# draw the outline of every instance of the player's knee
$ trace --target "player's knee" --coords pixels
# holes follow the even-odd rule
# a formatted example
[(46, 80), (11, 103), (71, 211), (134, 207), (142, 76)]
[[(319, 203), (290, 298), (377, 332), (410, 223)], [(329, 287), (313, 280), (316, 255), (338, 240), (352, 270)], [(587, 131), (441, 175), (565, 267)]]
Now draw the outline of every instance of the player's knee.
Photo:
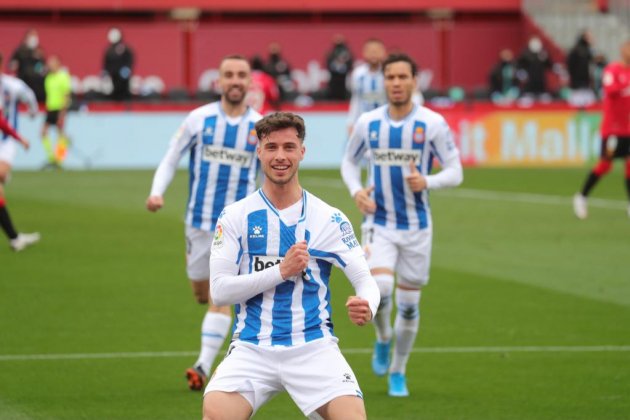
[(390, 274), (374, 274), (374, 278), (380, 291), (381, 299), (379, 307), (383, 307), (390, 303), (393, 292), (394, 286), (394, 276)]
[(420, 305), (421, 290), (409, 290), (397, 288), (396, 291), (396, 302), (398, 313), (403, 320), (411, 322), (413, 324), (418, 322), (420, 315)]
[(600, 176), (604, 175), (609, 172), (612, 168), (612, 161), (608, 160), (600, 160), (595, 167), (593, 171), (594, 175)]

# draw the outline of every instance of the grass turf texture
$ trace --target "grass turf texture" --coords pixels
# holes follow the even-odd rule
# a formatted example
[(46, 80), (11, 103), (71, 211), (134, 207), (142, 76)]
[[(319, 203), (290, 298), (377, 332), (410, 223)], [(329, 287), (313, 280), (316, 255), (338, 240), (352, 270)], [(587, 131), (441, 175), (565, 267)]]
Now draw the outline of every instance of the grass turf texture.
[[(626, 216), (621, 170), (616, 169), (595, 189), (593, 197), (616, 200), (610, 208), (591, 207), (589, 220), (579, 221), (572, 215), (570, 197), (586, 177), (586, 169), (468, 169), (462, 191), (475, 190), (471, 197), (462, 197), (457, 190), (432, 192), (435, 231), (431, 284), (423, 293), (421, 330), (407, 370), (411, 398), (393, 399), (386, 396), (386, 379), (373, 376), (369, 363), (374, 329), (351, 326), (342, 307), (351, 287), (337, 270), (332, 281), (335, 330), (365, 394), (369, 419), (621, 419), (630, 417), (630, 351), (515, 351), (496, 347), (630, 345), (630, 221)], [(188, 391), (183, 372), (197, 357), (200, 324), (205, 308), (194, 303), (184, 272), (183, 210), (186, 197), (186, 175), (181, 171), (166, 195), (166, 207), (155, 215), (143, 210), (152, 175), (149, 171), (113, 172), (17, 172), (7, 189), (9, 209), (17, 226), (25, 231), (38, 230), (44, 235), (41, 244), (15, 255), (5, 246), (0, 249), (0, 419), (180, 419), (201, 417), (201, 394)], [(360, 218), (335, 171), (304, 171), (301, 177), (306, 188), (346, 212), (357, 223)], [(300, 412), (285, 393), (269, 402), (255, 417), (261, 419), (301, 418)], [(493, 199), (481, 198), (478, 190), (530, 193), (567, 198), (559, 204), (517, 201), (502, 193)], [(60, 354), (89, 354), (113, 353), (112, 357), (65, 359), (10, 359), (7, 355)], [(148, 355), (142, 358), (137, 352), (185, 352), (181, 355)], [(481, 351), (447, 351), (470, 347)]]

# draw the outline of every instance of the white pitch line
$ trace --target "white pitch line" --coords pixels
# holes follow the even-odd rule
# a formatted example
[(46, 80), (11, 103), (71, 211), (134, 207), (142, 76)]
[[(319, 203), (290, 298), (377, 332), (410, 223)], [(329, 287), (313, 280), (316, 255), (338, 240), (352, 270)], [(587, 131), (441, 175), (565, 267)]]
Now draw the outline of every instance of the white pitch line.
[[(513, 352), (524, 353), (543, 353), (564, 352), (568, 353), (583, 352), (630, 352), (630, 345), (601, 345), (597, 346), (508, 346), (486, 347), (438, 347), (416, 348), (412, 349), (413, 353), (455, 354), (460, 353), (509, 353)], [(106, 353), (85, 353), (51, 354), (0, 355), (0, 361), (64, 360), (111, 359), (138, 358), (171, 358), (195, 356), (199, 353), (195, 351), (165, 351), (161, 352), (128, 352)], [(369, 348), (341, 348), (343, 354), (371, 354), (373, 350)]]
[[(540, 194), (515, 192), (459, 188), (432, 191), (432, 193), (442, 196), (461, 198), (488, 200), (496, 201), (517, 202), (532, 204), (537, 204), (558, 205), (570, 208), (572, 205), (572, 196), (564, 196)], [(607, 209), (612, 209), (616, 210), (623, 209), (628, 205), (626, 200), (618, 200), (595, 198), (589, 198), (588, 201), (589, 206)], [(345, 186), (341, 180), (318, 177), (304, 177), (304, 183), (320, 187), (325, 187), (339, 189), (345, 189)]]

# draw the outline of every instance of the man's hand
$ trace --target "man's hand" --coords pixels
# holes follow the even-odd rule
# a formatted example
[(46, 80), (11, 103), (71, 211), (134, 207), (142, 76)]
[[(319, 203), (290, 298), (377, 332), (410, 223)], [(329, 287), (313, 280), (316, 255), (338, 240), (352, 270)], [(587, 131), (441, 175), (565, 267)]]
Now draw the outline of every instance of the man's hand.
[(309, 260), (309, 255), (307, 249), (307, 245), (306, 241), (301, 241), (291, 246), (291, 247), (286, 254), (283, 261), (279, 265), (281, 277), (285, 280), (287, 280), (295, 276), (299, 276), (306, 270)]
[(414, 192), (421, 192), (427, 188), (427, 184), (426, 179), (418, 170), (416, 165), (414, 161), (410, 161), (410, 175), (405, 178), (410, 188)]
[(372, 314), (369, 305), (368, 301), (359, 297), (355, 296), (351, 296), (347, 298), (346, 306), (348, 311), (348, 315), (351, 321), (358, 326), (362, 326), (369, 322), (372, 318)]
[(370, 195), (374, 189), (374, 186), (370, 186), (357, 192), (354, 196), (355, 203), (362, 214), (371, 214), (375, 213), (376, 209), (376, 205), (375, 201), (370, 198)]
[(22, 138), (18, 140), (21, 143), (24, 148), (24, 149), (28, 151), (30, 147), (30, 143), (27, 139), (23, 138)]
[(164, 204), (164, 201), (162, 196), (149, 196), (146, 201), (146, 207), (149, 211), (154, 212), (155, 212), (162, 208)]

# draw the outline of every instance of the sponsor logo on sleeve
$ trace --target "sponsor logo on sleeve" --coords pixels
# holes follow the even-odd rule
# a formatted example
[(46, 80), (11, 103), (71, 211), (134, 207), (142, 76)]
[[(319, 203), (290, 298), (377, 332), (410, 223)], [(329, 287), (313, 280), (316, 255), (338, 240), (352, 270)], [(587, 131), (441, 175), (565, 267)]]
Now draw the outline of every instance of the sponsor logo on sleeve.
[(212, 247), (215, 248), (219, 249), (223, 247), (224, 243), (223, 236), (223, 229), (221, 225), (222, 224), (217, 224), (215, 230)]
[(350, 249), (354, 248), (359, 246), (359, 244), (350, 223), (342, 218), (341, 213), (334, 213), (331, 218), (331, 222), (338, 224), (341, 232), (341, 239), (344, 244)]
[(411, 162), (420, 162), (420, 151), (418, 150), (385, 149), (372, 149), (372, 157), (375, 164), (383, 166), (407, 166)]
[(202, 160), (209, 162), (213, 162), (221, 164), (241, 166), (246, 167), (251, 166), (253, 153), (234, 149), (226, 148), (210, 145), (204, 145), (202, 153)]

